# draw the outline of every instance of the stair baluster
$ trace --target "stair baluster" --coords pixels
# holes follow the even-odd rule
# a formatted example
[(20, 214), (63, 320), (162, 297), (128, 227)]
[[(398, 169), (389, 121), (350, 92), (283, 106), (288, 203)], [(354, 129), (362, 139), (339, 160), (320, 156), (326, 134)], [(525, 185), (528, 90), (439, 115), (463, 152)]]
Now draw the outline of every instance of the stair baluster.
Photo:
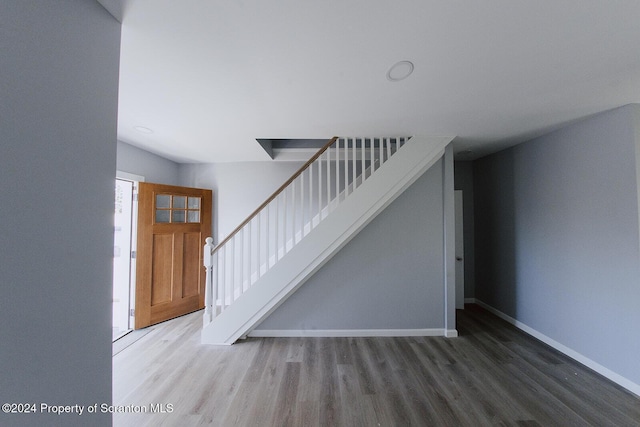
[(340, 138), (334, 137), (299, 170), (230, 234), (214, 247), (212, 238), (206, 238), (204, 266), (206, 270), (205, 308), (203, 322), (205, 326), (244, 293), (337, 207), (343, 201), (380, 168), (409, 139), (405, 137), (385, 138)]

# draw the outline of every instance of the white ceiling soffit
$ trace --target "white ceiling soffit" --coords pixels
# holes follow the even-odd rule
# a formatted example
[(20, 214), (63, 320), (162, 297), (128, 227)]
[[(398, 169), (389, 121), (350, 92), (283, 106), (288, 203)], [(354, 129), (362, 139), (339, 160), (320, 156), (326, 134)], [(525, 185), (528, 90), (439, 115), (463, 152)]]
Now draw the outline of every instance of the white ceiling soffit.
[[(467, 1), (419, 0), (299, 1), (135, 0), (123, 7), (118, 136), (121, 140), (180, 162), (258, 161), (270, 159), (255, 138), (329, 138), (333, 136), (456, 135), (455, 151), (472, 151), (476, 157), (542, 134), (564, 123), (625, 104), (640, 101), (640, 1), (563, 0), (523, 1), (503, 0)], [(392, 66), (402, 60), (413, 63), (413, 73), (399, 82), (386, 78)]]

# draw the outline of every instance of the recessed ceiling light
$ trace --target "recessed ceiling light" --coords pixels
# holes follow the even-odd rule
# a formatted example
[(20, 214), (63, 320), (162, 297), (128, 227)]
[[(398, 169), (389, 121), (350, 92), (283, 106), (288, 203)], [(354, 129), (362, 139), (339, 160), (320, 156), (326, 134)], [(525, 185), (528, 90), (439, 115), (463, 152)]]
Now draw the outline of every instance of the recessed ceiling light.
[(414, 65), (411, 61), (404, 60), (395, 64), (388, 70), (387, 75), (387, 79), (390, 81), (395, 82), (403, 80), (413, 73)]
[(141, 133), (146, 134), (152, 134), (153, 132), (153, 130), (146, 127), (140, 126), (135, 126), (134, 129), (135, 130)]

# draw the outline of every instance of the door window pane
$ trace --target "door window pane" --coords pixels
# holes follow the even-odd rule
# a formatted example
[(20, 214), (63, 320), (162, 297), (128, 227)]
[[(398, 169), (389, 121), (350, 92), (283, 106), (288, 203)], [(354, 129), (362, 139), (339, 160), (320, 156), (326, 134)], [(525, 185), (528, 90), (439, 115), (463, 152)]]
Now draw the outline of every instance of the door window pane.
[(175, 223), (184, 223), (185, 221), (185, 211), (183, 210), (173, 210), (172, 213), (172, 222)]
[(188, 208), (191, 209), (199, 209), (200, 207), (200, 197), (189, 197), (188, 200)]
[(199, 223), (200, 221), (200, 213), (199, 211), (191, 210), (189, 211), (188, 212), (188, 222), (191, 223)]
[(184, 209), (186, 206), (186, 197), (184, 196), (173, 196), (173, 201), (172, 208), (177, 209)]
[(158, 223), (169, 223), (170, 221), (170, 210), (156, 210), (155, 222)]
[(171, 207), (171, 196), (169, 195), (160, 194), (156, 195), (156, 208), (165, 208), (167, 209)]

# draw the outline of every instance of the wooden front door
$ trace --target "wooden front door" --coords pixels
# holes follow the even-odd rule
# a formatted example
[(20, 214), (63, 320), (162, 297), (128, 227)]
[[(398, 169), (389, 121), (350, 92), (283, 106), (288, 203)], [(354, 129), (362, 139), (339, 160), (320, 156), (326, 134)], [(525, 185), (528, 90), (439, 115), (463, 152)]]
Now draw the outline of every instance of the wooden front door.
[(212, 191), (208, 190), (147, 183), (140, 183), (138, 202), (138, 231), (136, 267), (135, 318), (135, 330), (195, 311), (204, 307), (204, 289), (205, 281), (203, 263), (203, 248), (206, 237), (211, 236)]

